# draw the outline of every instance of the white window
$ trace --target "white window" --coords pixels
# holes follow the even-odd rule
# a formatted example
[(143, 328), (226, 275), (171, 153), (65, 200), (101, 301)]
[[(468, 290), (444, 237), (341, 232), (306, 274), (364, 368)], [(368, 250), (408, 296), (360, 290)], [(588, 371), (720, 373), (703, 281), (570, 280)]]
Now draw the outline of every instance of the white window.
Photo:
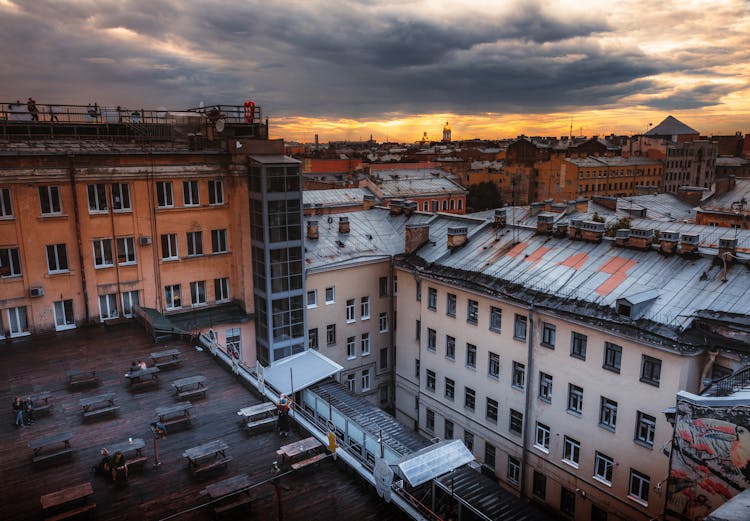
[(491, 306), (490, 309), (490, 324), (489, 329), (495, 332), (501, 332), (502, 313), (502, 309), (497, 307)]
[(65, 244), (56, 244), (54, 245), (47, 245), (46, 249), (48, 268), (48, 273), (52, 274), (55, 273), (68, 272), (68, 264), (66, 246)]
[(596, 452), (594, 470), (594, 478), (595, 478), (611, 486), (614, 462), (612, 458), (600, 452)]
[(71, 329), (76, 327), (73, 309), (73, 299), (66, 299), (68, 300), (55, 301), (53, 306), (55, 318), (56, 330), (62, 330)]
[(370, 303), (369, 296), (366, 296), (361, 298), (361, 318), (362, 320), (369, 319), (370, 317)]
[(520, 470), (520, 462), (518, 459), (511, 456), (508, 456), (507, 472), (506, 476), (509, 482), (516, 485), (519, 484)]
[(209, 198), (209, 205), (220, 205), (224, 203), (223, 181), (219, 180), (208, 180)]
[(165, 301), (167, 310), (177, 309), (181, 307), (181, 288), (179, 283), (175, 285), (171, 285), (165, 286)]
[(206, 296), (205, 281), (195, 281), (190, 283), (191, 299), (191, 305), (195, 307), (205, 305), (207, 301)]
[(198, 256), (203, 255), (202, 234), (201, 230), (196, 232), (187, 232), (187, 248), (188, 256)]
[(59, 187), (55, 186), (40, 186), (39, 191), (41, 210), (42, 215), (51, 215), (62, 213)]
[(500, 358), (498, 353), (489, 352), (488, 363), (488, 372), (489, 376), (494, 377), (492, 378), (498, 379), (500, 370)]
[(200, 204), (199, 197), (199, 192), (198, 181), (183, 181), (183, 186), (184, 206), (197, 206)]
[(347, 340), (347, 358), (350, 360), (356, 358), (356, 337), (348, 337)]
[(156, 182), (157, 200), (157, 207), (174, 207), (173, 198), (172, 182)]
[(307, 292), (307, 306), (308, 308), (312, 308), (317, 307), (317, 290), (310, 290), (308, 291)]
[(88, 184), (88, 197), (89, 213), (106, 212), (108, 208), (107, 203), (106, 184)]
[(3, 278), (22, 276), (19, 252), (18, 248), (2, 248), (0, 251), (0, 273)]
[(327, 287), (325, 290), (325, 303), (328, 304), (333, 304), (335, 301), (335, 287), (333, 286), (331, 287)]
[(346, 302), (346, 322), (350, 323), (355, 321), (355, 299), (348, 299)]
[(28, 325), (27, 312), (26, 307), (7, 308), (7, 314), (10, 336), (15, 337), (29, 335), (30, 333)]
[(125, 183), (116, 183), (111, 185), (113, 208), (116, 211), (130, 211), (131, 209), (130, 194), (129, 185)]
[(568, 404), (568, 411), (578, 415), (582, 414), (583, 394), (583, 388), (569, 383)]
[(602, 396), (601, 399), (599, 425), (608, 430), (615, 431), (617, 416), (617, 402)]
[(13, 210), (12, 203), (10, 195), (10, 188), (0, 188), (0, 217), (13, 217)]
[(536, 424), (536, 428), (535, 447), (547, 452), (549, 451), (550, 441), (550, 429), (547, 425), (537, 422)]
[(229, 277), (224, 277), (222, 278), (218, 278), (214, 280), (215, 302), (221, 302), (228, 301), (230, 297), (229, 286)]
[(122, 302), (123, 316), (128, 317), (133, 317), (135, 314), (135, 309), (139, 304), (139, 290), (128, 291), (122, 292)]
[(227, 246), (227, 233), (226, 229), (211, 230), (212, 248), (212, 253), (223, 253), (228, 251)]
[(552, 397), (553, 379), (552, 375), (542, 372), (540, 372), (539, 391), (539, 399), (546, 402), (550, 403)]
[(119, 316), (117, 304), (117, 297), (116, 292), (104, 295), (99, 295), (100, 320), (103, 321), (116, 318)]
[(654, 442), (655, 428), (655, 417), (639, 411), (637, 413), (637, 421), (635, 439), (635, 441), (652, 448)]
[[(362, 356), (369, 355), (370, 353), (370, 337), (369, 333), (363, 333), (361, 337), (361, 352)], [(387, 349), (385, 350), (386, 356), (386, 362), (383, 368), (387, 367)], [(383, 352), (381, 349), (381, 356)], [(382, 367), (382, 362), (381, 365)]]
[(512, 386), (520, 389), (524, 389), (525, 379), (525, 365), (514, 361), (513, 363), (512, 380)]
[(388, 332), (388, 316), (387, 312), (382, 312), (379, 316), (379, 331), (382, 333)]
[(177, 234), (161, 234), (162, 260), (175, 260), (179, 259), (178, 252)]
[(347, 376), (346, 383), (348, 390), (353, 393), (357, 390), (356, 389), (355, 374), (348, 374)]
[(369, 369), (365, 369), (362, 371), (361, 388), (362, 391), (366, 391), (370, 389), (370, 371)]
[(241, 359), (241, 332), (240, 328), (231, 328), (226, 330), (226, 343), (227, 351), (229, 355), (236, 359)]
[(629, 492), (630, 497), (634, 498), (647, 505), (648, 503), (648, 498), (650, 482), (650, 477), (635, 470), (631, 469), (630, 477)]
[(121, 265), (132, 264), (136, 264), (136, 257), (135, 242), (133, 237), (125, 237), (121, 238), (117, 238), (116, 243), (118, 263)]
[(565, 435), (564, 439), (563, 450), (563, 461), (577, 468), (580, 458), (580, 442)]
[(96, 268), (109, 267), (114, 265), (112, 250), (112, 239), (102, 239), (100, 240), (94, 240), (93, 243), (94, 263)]

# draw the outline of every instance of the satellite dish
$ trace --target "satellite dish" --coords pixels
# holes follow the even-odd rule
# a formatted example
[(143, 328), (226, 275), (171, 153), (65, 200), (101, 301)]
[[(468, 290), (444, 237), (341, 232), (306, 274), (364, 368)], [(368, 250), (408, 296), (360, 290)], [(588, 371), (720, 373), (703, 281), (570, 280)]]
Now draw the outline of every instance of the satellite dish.
[(225, 126), (225, 121), (222, 119), (218, 119), (215, 123), (215, 127), (216, 131), (220, 133), (224, 130)]

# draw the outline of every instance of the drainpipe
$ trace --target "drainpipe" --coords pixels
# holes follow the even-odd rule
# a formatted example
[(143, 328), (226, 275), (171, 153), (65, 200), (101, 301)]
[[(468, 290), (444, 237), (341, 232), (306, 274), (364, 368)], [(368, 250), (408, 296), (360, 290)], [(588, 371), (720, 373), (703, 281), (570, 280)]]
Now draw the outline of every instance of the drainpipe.
[(396, 345), (395, 341), (396, 337), (395, 331), (396, 321), (394, 306), (394, 300), (396, 296), (393, 290), (395, 286), (395, 269), (394, 256), (390, 255), (390, 288), (386, 288), (390, 296), (389, 301), (389, 313), (392, 327), (390, 328), (391, 340), (390, 344), (392, 349), (392, 357), (388, 373), (390, 380), (388, 383), (389, 389), (389, 398), (388, 407), (391, 408), (392, 402), (395, 415), (395, 368), (397, 356), (396, 355)]
[[(118, 306), (124, 314), (124, 309), (122, 309), (122, 302), (121, 283), (119, 269), (119, 260), (117, 254), (117, 240), (115, 230), (113, 203), (114, 198), (112, 192), (112, 183), (110, 187), (108, 199), (108, 205), (112, 238), (112, 247), (113, 261), (115, 269), (116, 285), (116, 295)], [(136, 239), (134, 239), (134, 248), (135, 246)]]
[(163, 313), (162, 300), (162, 292), (160, 270), (159, 257), (160, 239), (157, 235), (157, 217), (155, 205), (155, 170), (153, 154), (149, 147), (148, 152), (149, 161), (151, 166), (151, 173), (147, 177), (148, 201), (150, 216), (150, 225), (152, 237), (152, 261), (154, 274), (155, 292), (155, 308)]
[(528, 307), (529, 315), (529, 325), (527, 351), (527, 368), (526, 388), (524, 410), (523, 439), (521, 463), (520, 492), (521, 498), (526, 497), (526, 487), (527, 453), (528, 453), (530, 429), (530, 405), (532, 402), (532, 387), (531, 383), (533, 379), (533, 351), (534, 323), (533, 314), (534, 306), (531, 302)]
[(68, 154), (69, 178), (72, 191), (73, 209), (76, 236), (78, 248), (78, 256), (80, 268), (81, 286), (84, 299), (85, 317), (85, 323), (89, 324), (90, 318), (90, 312), (85, 272), (85, 268), (83, 260), (83, 249), (80, 225), (77, 193), (75, 176), (74, 155)]

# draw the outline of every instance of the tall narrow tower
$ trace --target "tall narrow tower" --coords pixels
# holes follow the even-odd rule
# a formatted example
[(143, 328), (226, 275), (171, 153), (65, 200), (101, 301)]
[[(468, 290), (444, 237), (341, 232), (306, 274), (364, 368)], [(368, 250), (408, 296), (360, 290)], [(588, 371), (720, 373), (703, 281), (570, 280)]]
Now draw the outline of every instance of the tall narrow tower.
[(451, 140), (451, 129), (448, 122), (446, 121), (445, 125), (443, 128), (443, 134), (442, 141), (445, 142), (450, 142)]

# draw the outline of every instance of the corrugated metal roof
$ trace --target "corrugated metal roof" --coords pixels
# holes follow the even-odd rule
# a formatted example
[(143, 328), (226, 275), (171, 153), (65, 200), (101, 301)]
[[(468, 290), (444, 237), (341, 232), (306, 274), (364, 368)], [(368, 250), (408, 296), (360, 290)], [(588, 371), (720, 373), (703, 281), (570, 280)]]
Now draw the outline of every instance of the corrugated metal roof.
[(382, 191), (385, 197), (400, 198), (413, 197), (429, 195), (465, 194), (467, 190), (451, 180), (444, 177), (410, 177), (387, 180), (387, 177), (381, 176), (384, 180), (377, 185)]
[(738, 178), (734, 189), (721, 195), (712, 197), (704, 206), (707, 208), (714, 208), (729, 209), (732, 207), (732, 203), (740, 201), (744, 198), (749, 204), (745, 204), (745, 211), (750, 210), (750, 179)]
[(303, 190), (303, 203), (313, 205), (319, 204), (324, 207), (339, 206), (349, 206), (353, 204), (362, 204), (364, 195), (374, 195), (368, 188), (349, 188), (345, 189), (315, 190)]
[(474, 456), (460, 440), (445, 440), (403, 457), (393, 464), (398, 468), (398, 474), (407, 481), (411, 487), (415, 487), (440, 476), (470, 462), (474, 461)]

